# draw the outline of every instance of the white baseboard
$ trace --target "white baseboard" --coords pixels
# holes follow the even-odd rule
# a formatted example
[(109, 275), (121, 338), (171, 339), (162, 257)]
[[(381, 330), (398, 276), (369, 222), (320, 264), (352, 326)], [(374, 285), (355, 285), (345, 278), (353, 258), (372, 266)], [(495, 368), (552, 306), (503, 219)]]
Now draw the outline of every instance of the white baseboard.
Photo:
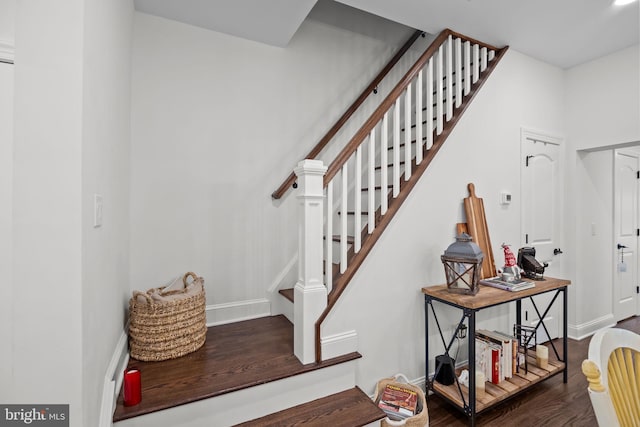
[(271, 305), (268, 299), (263, 298), (259, 299), (212, 305), (206, 306), (206, 318), (208, 327), (225, 324), (267, 316), (271, 316)]
[(100, 427), (109, 427), (113, 425), (112, 421), (117, 399), (124, 375), (124, 371), (129, 361), (127, 325), (121, 334), (107, 369), (103, 386), (103, 390), (100, 417)]
[(357, 332), (353, 330), (338, 334), (327, 336), (321, 338), (321, 345), (322, 359), (324, 360), (332, 358), (357, 351), (358, 347), (358, 339)]
[(605, 328), (615, 326), (616, 322), (613, 314), (609, 314), (593, 320), (577, 325), (568, 324), (568, 336), (573, 339), (581, 340), (592, 335), (599, 330)]

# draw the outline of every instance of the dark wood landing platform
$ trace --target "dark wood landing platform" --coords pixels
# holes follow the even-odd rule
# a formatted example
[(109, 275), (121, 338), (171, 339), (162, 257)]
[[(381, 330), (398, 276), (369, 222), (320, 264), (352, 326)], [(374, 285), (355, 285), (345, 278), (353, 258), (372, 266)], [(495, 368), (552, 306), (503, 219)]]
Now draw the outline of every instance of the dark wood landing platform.
[(142, 403), (132, 407), (124, 407), (121, 390), (113, 418), (114, 422), (213, 397), (345, 362), (362, 357), (358, 352), (317, 363), (302, 365), (293, 353), (293, 326), (284, 316), (278, 315), (208, 328), (206, 343), (202, 348), (195, 352), (177, 359), (159, 362), (143, 362), (131, 359), (128, 367), (140, 369), (142, 379)]
[(360, 427), (384, 418), (385, 415), (362, 390), (355, 386), (354, 388), (300, 405), (263, 417), (237, 425), (236, 427), (291, 427), (295, 426), (320, 427)]

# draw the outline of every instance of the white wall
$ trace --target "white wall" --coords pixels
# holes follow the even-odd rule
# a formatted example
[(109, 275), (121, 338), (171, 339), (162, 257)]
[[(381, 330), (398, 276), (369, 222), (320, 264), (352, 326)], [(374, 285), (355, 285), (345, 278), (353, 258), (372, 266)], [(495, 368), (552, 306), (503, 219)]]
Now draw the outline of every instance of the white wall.
[[(576, 204), (580, 214), (576, 216), (575, 228), (580, 244), (576, 245), (576, 258), (580, 267), (575, 272), (575, 282), (577, 286), (573, 289), (575, 297), (575, 309), (574, 334), (580, 337), (593, 332), (604, 325), (616, 323), (612, 313), (612, 287), (613, 271), (611, 263), (613, 248), (613, 216), (614, 158), (611, 150), (593, 152), (583, 152), (579, 154), (576, 169), (576, 180), (581, 183), (576, 199)], [(595, 235), (592, 234), (592, 223), (595, 228)]]
[[(10, 382), (12, 361), (12, 329), (13, 325), (12, 308), (12, 295), (13, 291), (12, 282), (12, 220), (13, 144), (13, 65), (0, 62), (0, 92), (4, 94), (0, 98), (0, 207), (0, 273), (2, 277), (2, 283), (0, 287), (0, 342), (5, 343), (0, 354), (0, 383)], [(4, 396), (4, 392), (0, 392), (0, 400)]]
[[(0, 62), (0, 128), (0, 272), (3, 282), (0, 286), (0, 342), (5, 343), (0, 354), (0, 383), (6, 383), (10, 382), (13, 352), (12, 331), (13, 320), (12, 313), (12, 257), (12, 227), (13, 137), (13, 92), (14, 78), (13, 65), (4, 62)], [(15, 0), (0, 0), (0, 61), (13, 61), (14, 52)], [(0, 389), (0, 401), (4, 395)]]
[[(640, 44), (570, 69), (565, 72), (566, 101), (567, 157), (565, 173), (567, 203), (566, 215), (567, 223), (565, 240), (567, 244), (566, 257), (571, 277), (575, 277), (577, 286), (570, 288), (571, 301), (575, 304), (571, 309), (570, 336), (583, 337), (602, 327), (610, 325), (613, 321), (611, 285), (613, 280), (612, 259), (613, 225), (611, 217), (613, 210), (613, 147), (631, 144), (640, 143)], [(595, 221), (598, 232), (597, 236), (591, 236), (590, 223)], [(600, 308), (596, 312), (589, 308), (592, 303)], [(588, 150), (606, 150), (601, 153), (589, 153)], [(606, 314), (599, 311), (606, 308)]]
[[(440, 256), (454, 240), (456, 222), (464, 222), (463, 198), (468, 196), (467, 183), (474, 182), (477, 196), (483, 198), (496, 263), (500, 265), (504, 260), (500, 244), (505, 241), (519, 248), (521, 199), (525, 197), (520, 190), (520, 126), (546, 131), (550, 134), (563, 136), (563, 75), (561, 70), (510, 50), (481, 90), (439, 153), (355, 276), (323, 327), (323, 336), (354, 329), (358, 332), (359, 350), (364, 356), (359, 363), (358, 384), (367, 392), (371, 392), (377, 379), (401, 372), (414, 380), (425, 376), (424, 334), (424, 302), (421, 287), (445, 283), (444, 272)], [(480, 312), (477, 318), (480, 326), (500, 329), (507, 332), (512, 328), (507, 305)], [(462, 312), (439, 307), (441, 327), (449, 329), (460, 320)], [(430, 338), (432, 372), (434, 356), (444, 352), (432, 318)], [(508, 206), (499, 205), (501, 190), (511, 191), (513, 202)], [(464, 347), (457, 360), (467, 359)]]
[(361, 23), (362, 31), (354, 32), (330, 24), (327, 16), (305, 21), (286, 49), (276, 48), (136, 12), (134, 30), (132, 91), (131, 289), (145, 289), (159, 285), (179, 274), (192, 270), (205, 277), (208, 305), (233, 304), (259, 305), (266, 301), (266, 290), (287, 275), (289, 288), (295, 283), (295, 264), (290, 263), (297, 251), (295, 197), (290, 193), (282, 200), (274, 203), (270, 196), (297, 163), (316, 143), (412, 32), (405, 27), (371, 18)]
[[(3, 278), (12, 288), (13, 333), (4, 346), (12, 353), (9, 379), (2, 370), (1, 400), (5, 403), (70, 403), (72, 426), (98, 426), (103, 380), (112, 354), (124, 327), (126, 302), (129, 294), (128, 278), (130, 94), (130, 49), (133, 8), (131, 1), (79, 0), (62, 4), (46, 2), (20, 2), (16, 10), (15, 127), (12, 186), (13, 204), (13, 277)], [(105, 203), (102, 228), (93, 229), (93, 193), (102, 193)]]
[(15, 34), (15, 20), (16, 0), (0, 0), (0, 51), (3, 45), (10, 46), (14, 46)]
[(567, 98), (566, 99), (567, 124), (571, 145), (575, 150), (596, 148), (616, 144), (640, 141), (640, 44), (573, 68), (566, 71), (565, 81)]
[[(82, 146), (81, 195), (82, 227), (82, 357), (83, 420), (76, 425), (98, 426), (104, 376), (114, 374), (106, 369), (125, 325), (127, 302), (130, 295), (128, 283), (129, 265), (130, 106), (131, 38), (133, 23), (133, 3), (129, 0), (86, 0), (84, 10)], [(103, 195), (103, 220), (101, 228), (94, 228), (94, 194)]]
[(16, 10), (16, 38), (13, 187), (13, 277), (8, 281), (13, 287), (13, 317), (14, 323), (12, 344), (13, 356), (12, 377), (9, 383), (1, 386), (4, 403), (69, 403), (74, 426), (81, 426), (82, 386), (82, 331), (81, 217), (82, 79), (83, 3), (79, 0), (65, 2), (18, 2)]

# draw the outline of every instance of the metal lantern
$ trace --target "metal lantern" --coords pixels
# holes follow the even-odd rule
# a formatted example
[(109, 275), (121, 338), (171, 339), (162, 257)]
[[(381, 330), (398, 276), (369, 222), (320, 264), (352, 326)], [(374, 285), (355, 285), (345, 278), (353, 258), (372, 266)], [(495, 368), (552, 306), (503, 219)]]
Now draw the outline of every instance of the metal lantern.
[(441, 257), (444, 267), (448, 291), (455, 293), (474, 295), (478, 292), (479, 286), (479, 282), (484, 255), (479, 246), (472, 241), (472, 237), (465, 233), (461, 233), (456, 239), (454, 243), (449, 246)]

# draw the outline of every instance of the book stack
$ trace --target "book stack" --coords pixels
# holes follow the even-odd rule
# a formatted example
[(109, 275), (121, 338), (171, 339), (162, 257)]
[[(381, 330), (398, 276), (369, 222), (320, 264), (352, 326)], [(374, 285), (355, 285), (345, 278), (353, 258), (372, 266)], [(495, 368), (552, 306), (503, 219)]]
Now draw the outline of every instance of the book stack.
[(418, 397), (416, 392), (399, 384), (388, 384), (383, 391), (379, 401), (378, 405), (386, 414), (391, 420), (398, 421), (404, 420), (416, 414), (417, 408)]
[(517, 368), (517, 338), (500, 332), (483, 329), (476, 330), (475, 350), (476, 360), (476, 369), (484, 373), (486, 379), (494, 384), (497, 384), (514, 375)]
[(483, 279), (479, 281), (480, 284), (497, 288), (513, 292), (527, 289), (535, 287), (535, 283), (528, 281), (520, 279), (516, 279), (512, 281), (504, 281), (499, 276), (491, 278), (487, 279)]

